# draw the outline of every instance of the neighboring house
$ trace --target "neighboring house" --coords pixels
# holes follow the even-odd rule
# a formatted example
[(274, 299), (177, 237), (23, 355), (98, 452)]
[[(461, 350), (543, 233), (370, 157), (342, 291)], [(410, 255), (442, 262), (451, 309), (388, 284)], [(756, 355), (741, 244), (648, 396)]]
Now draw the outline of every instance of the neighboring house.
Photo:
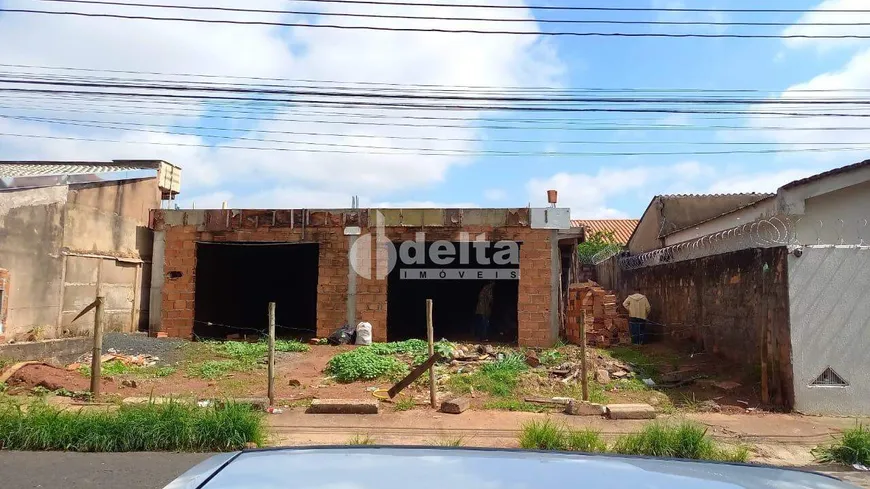
[(655, 197), (628, 244), (633, 256), (616, 258), (601, 266), (615, 275), (609, 286), (624, 293), (635, 286), (650, 299), (653, 309), (652, 320), (661, 324), (665, 335), (692, 339), (707, 352), (723, 356), (750, 372), (761, 372), (762, 400), (808, 413), (858, 415), (870, 415), (870, 358), (867, 354), (870, 345), (870, 231), (870, 159), (783, 185), (775, 194), (747, 194), (715, 196)]
[(106, 330), (132, 331), (147, 327), (153, 233), (149, 226), (150, 211), (178, 193), (181, 171), (175, 166), (159, 161), (65, 162), (0, 162), (0, 341), (55, 338), (67, 335), (85, 334), (93, 328), (93, 311), (72, 324), (72, 319), (100, 293), (106, 296), (105, 309)]
[(750, 207), (759, 202), (771, 198), (775, 194), (765, 193), (739, 193), (737, 194), (711, 194), (665, 195), (655, 196), (648, 206), (627, 243), (629, 251), (634, 254), (653, 250), (667, 246), (667, 236), (693, 227), (699, 224), (739, 210)]
[(622, 245), (626, 245), (634, 231), (640, 221), (639, 219), (580, 219), (571, 221), (572, 228), (584, 228), (584, 236), (589, 236), (599, 232), (606, 233), (612, 233), (616, 243)]

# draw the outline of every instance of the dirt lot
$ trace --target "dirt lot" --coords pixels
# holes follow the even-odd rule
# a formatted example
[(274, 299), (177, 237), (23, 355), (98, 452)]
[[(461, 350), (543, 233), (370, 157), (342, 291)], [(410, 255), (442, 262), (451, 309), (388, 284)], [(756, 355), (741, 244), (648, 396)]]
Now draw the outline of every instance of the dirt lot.
[[(742, 373), (711, 355), (693, 353), (692, 345), (652, 345), (617, 347), (610, 350), (588, 349), (590, 400), (601, 403), (642, 402), (655, 406), (661, 413), (686, 412), (717, 412), (735, 414), (759, 410), (757, 385), (751, 381), (751, 372)], [(233, 363), (232, 357), (209, 343), (168, 341), (154, 338), (119, 338), (113, 340), (114, 345), (126, 345), (122, 352), (130, 354), (160, 355), (161, 361), (155, 366), (142, 368), (106, 363), (103, 368), (102, 393), (110, 398), (162, 396), (209, 398), (236, 397), (264, 397), (266, 393), (266, 370), (262, 355), (251, 357), (244, 364)], [(518, 411), (551, 411), (556, 409), (524, 401), (531, 397), (581, 397), (581, 389), (577, 374), (580, 362), (580, 348), (565, 344), (554, 349), (532, 351), (542, 366), (516, 373), (503, 384), (479, 373), (483, 366), (507, 355), (521, 357), (529, 351), (500, 345), (450, 344), (454, 348), (463, 350), (459, 360), (437, 365), (439, 397), (463, 394), (471, 396), (473, 408)], [(371, 398), (375, 389), (388, 389), (396, 380), (388, 377), (341, 384), (324, 372), (330, 359), (339, 353), (352, 350), (353, 346), (311, 345), (307, 352), (277, 352), (276, 394), (283, 405), (302, 405), (313, 398)], [(44, 365), (31, 365), (20, 369), (8, 381), (8, 393), (23, 395), (59, 390), (67, 394), (88, 390), (89, 381), (87, 367), (72, 370)], [(428, 406), (428, 389), (425, 377), (410, 386), (397, 399), (400, 411)], [(651, 378), (657, 385), (652, 389), (642, 381)], [(398, 355), (406, 363), (411, 363), (410, 356)], [(668, 388), (661, 387), (663, 380), (671, 381)]]

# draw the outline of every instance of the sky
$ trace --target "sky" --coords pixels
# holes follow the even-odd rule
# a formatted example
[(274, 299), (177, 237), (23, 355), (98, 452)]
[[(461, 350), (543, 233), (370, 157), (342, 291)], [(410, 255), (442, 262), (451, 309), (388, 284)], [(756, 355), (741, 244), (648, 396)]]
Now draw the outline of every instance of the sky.
[[(559, 206), (570, 207), (573, 219), (639, 217), (654, 194), (768, 192), (789, 181), (868, 158), (869, 151), (798, 151), (822, 143), (842, 148), (861, 140), (862, 130), (817, 131), (818, 126), (862, 127), (860, 117), (776, 119), (755, 114), (719, 116), (688, 114), (537, 114), (533, 116), (566, 118), (557, 128), (493, 129), (499, 122), (530, 117), (526, 113), (462, 112), (453, 127), (361, 126), (342, 123), (378, 114), (377, 109), (347, 109), (339, 116), (283, 104), (238, 106), (257, 117), (221, 119), (227, 108), (204, 102), (164, 103), (120, 100), (111, 103), (5, 95), (0, 102), (0, 160), (72, 160), (163, 159), (183, 167), (181, 206), (219, 207), (223, 201), (236, 208), (348, 207), (356, 194), (362, 206), (415, 207), (505, 207), (546, 205), (546, 189), (559, 190)], [(204, 24), (0, 13), (0, 73), (45, 72), (11, 65), (43, 66), (174, 74), (175, 81), (187, 74), (210, 74), (216, 82), (239, 83), (238, 77), (461, 86), (584, 88), (680, 88), (764, 90), (770, 99), (804, 96), (794, 90), (870, 89), (870, 40), (781, 39), (597, 38), (358, 31), (251, 25)], [(574, 29), (721, 33), (764, 32), (779, 34), (870, 34), (870, 27), (797, 26), (809, 22), (870, 22), (870, 14), (812, 12), (816, 9), (866, 10), (864, 0), (773, 0), (763, 3), (768, 8), (806, 9), (806, 13), (755, 14), (664, 12), (558, 13), (520, 9), (505, 11), (416, 6), (389, 8), (361, 5), (315, 4), (285, 0), (250, 0), (245, 8), (448, 16), (525, 18), (599, 18), (637, 20), (724, 22), (742, 20), (784, 23), (782, 27), (708, 26), (569, 26), (529, 22), (520, 28), (542, 31)], [(320, 15), (158, 12), (144, 8), (57, 4), (31, 0), (0, 0), (0, 9), (37, 9), (324, 23), (335, 22)], [(378, 154), (374, 151), (310, 152), (244, 150), (251, 139), (296, 132), (295, 140), (317, 145), (427, 146), (429, 140), (452, 155)], [(640, 7), (758, 8), (751, 0), (608, 0), (589, 4)], [(620, 152), (687, 152), (753, 149), (733, 142), (773, 143), (795, 152), (769, 154), (663, 155), (623, 156), (594, 154)], [(588, 131), (583, 126), (612, 125), (688, 125), (688, 130)], [(33, 117), (137, 124), (145, 131), (51, 123)], [(503, 24), (451, 20), (443, 27), (497, 29)], [(424, 21), (349, 20), (344, 23), (420, 26)], [(454, 0), (450, 3), (527, 5), (521, 0)], [(230, 0), (155, 2), (240, 7)], [(218, 128), (223, 138), (212, 137), (216, 131), (182, 131), (177, 127), (206, 125)], [(445, 111), (414, 110), (416, 117), (445, 116)], [(528, 153), (525, 157), (492, 154), (505, 151)], [(771, 124), (796, 130), (770, 130)], [(257, 147), (283, 146), (260, 141)], [(730, 128), (700, 130), (714, 124)]]

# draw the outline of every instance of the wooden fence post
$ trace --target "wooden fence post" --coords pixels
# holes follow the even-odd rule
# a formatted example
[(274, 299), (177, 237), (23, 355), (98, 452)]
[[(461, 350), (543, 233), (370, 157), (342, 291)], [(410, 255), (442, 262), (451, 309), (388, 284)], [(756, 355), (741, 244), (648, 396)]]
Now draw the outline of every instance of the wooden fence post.
[[(433, 311), (433, 301), (427, 298), (426, 303), (427, 335), (428, 339), (428, 353), (431, 358), (434, 354), (434, 338), (433, 319), (432, 315)], [(429, 367), (430, 387), (430, 402), (433, 409), (437, 408), (436, 390), (434, 364)]]
[(274, 302), (270, 302), (268, 306), (269, 333), (268, 340), (268, 380), (267, 393), (270, 407), (275, 405), (274, 384), (275, 362), (275, 330), (276, 326), (275, 321), (275, 311), (276, 305)]
[(91, 375), (90, 390), (94, 398), (100, 394), (101, 362), (103, 329), (102, 325), (103, 315), (103, 308), (105, 297), (99, 294), (95, 301), (95, 315), (93, 337), (93, 344), (91, 368)]

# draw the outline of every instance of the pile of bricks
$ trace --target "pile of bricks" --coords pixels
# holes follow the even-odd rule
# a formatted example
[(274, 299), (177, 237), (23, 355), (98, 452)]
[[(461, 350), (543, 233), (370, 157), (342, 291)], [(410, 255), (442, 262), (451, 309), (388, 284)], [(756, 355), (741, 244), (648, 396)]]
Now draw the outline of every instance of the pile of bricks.
[(566, 335), (569, 342), (576, 344), (580, 344), (580, 327), (585, 321), (587, 345), (597, 347), (608, 347), (619, 344), (630, 344), (630, 339), (627, 316), (618, 314), (616, 295), (604, 289), (593, 281), (576, 284), (572, 284), (569, 288), (566, 327)]

